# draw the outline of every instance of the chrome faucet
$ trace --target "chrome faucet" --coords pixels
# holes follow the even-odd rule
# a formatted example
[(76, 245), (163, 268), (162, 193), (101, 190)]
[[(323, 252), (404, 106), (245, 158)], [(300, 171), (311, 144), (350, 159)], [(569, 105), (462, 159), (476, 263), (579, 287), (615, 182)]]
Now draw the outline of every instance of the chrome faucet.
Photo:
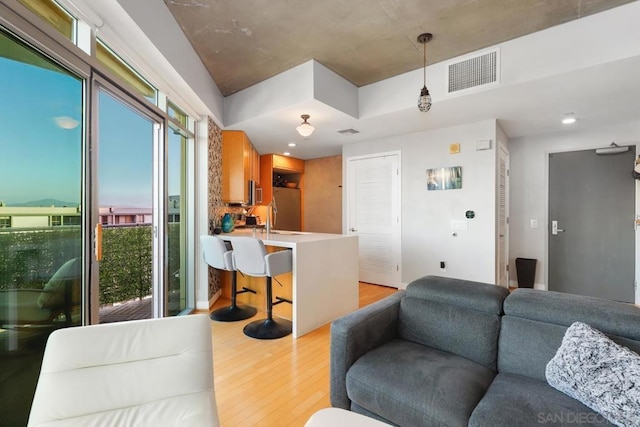
[(272, 229), (276, 222), (276, 217), (277, 209), (275, 197), (272, 197), (272, 201), (267, 205), (267, 212), (266, 225), (265, 225), (267, 234), (268, 233), (270, 233)]

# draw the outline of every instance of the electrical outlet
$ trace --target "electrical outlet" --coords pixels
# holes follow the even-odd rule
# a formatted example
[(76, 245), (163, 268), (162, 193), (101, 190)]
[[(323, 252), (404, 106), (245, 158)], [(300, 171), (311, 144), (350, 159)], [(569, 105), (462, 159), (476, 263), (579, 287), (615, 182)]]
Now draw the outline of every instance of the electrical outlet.
[(446, 271), (446, 263), (444, 261), (440, 261), (440, 269), (444, 271), (445, 269)]
[(538, 220), (536, 219), (531, 219), (530, 222), (530, 227), (533, 229), (537, 229), (538, 227)]

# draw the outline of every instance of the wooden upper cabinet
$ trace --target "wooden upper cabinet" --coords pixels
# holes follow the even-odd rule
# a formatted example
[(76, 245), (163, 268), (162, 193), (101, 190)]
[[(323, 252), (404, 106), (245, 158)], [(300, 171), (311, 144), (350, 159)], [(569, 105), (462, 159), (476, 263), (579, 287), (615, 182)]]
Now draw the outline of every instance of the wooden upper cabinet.
[(278, 171), (283, 171), (295, 173), (304, 173), (304, 160), (299, 159), (275, 154), (272, 154), (273, 160), (273, 170)]
[(243, 131), (222, 131), (222, 198), (224, 203), (248, 203), (250, 198), (249, 191), (249, 180), (259, 182), (259, 164), (257, 152), (246, 135)]
[[(304, 171), (304, 160), (276, 154), (268, 154), (259, 156), (260, 162), (260, 171), (259, 169), (262, 192), (262, 204), (267, 205), (271, 200), (273, 196), (273, 174), (278, 172), (283, 173), (299, 174), (303, 175)], [(302, 189), (302, 185), (298, 188)]]

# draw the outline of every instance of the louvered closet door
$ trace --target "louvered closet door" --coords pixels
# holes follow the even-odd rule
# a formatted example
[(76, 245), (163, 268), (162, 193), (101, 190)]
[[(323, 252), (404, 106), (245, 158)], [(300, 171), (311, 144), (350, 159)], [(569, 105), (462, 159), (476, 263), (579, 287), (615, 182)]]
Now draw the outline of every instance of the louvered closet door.
[(508, 287), (508, 267), (509, 251), (508, 247), (509, 237), (509, 201), (508, 197), (509, 191), (509, 179), (508, 168), (509, 154), (500, 146), (499, 157), (499, 170), (498, 193), (498, 253), (497, 278), (496, 283), (503, 287)]
[(399, 153), (362, 158), (351, 158), (348, 162), (349, 191), (348, 198), (349, 202), (348, 229), (349, 234), (356, 234), (359, 238), (359, 255), (360, 281), (397, 287), (401, 284), (400, 257), (400, 198)]

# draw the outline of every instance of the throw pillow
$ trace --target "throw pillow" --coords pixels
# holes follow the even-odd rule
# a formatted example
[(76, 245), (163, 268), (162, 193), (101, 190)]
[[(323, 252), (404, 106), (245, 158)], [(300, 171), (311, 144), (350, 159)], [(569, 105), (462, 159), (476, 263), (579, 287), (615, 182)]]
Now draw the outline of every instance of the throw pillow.
[(556, 354), (546, 366), (546, 379), (551, 386), (583, 403), (617, 426), (640, 426), (640, 355), (614, 342), (601, 332), (581, 322), (576, 322), (567, 329), (561, 345)]

